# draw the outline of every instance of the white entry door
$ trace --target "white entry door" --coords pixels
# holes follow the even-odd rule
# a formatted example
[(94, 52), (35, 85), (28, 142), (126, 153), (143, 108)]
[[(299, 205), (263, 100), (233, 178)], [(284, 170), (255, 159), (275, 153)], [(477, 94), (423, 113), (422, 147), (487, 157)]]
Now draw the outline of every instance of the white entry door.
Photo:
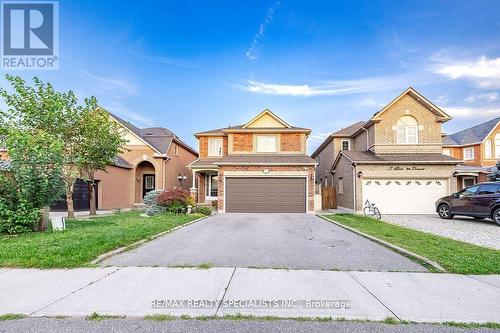
[(363, 205), (367, 199), (378, 207), (382, 214), (435, 214), (435, 202), (442, 197), (448, 195), (448, 180), (442, 179), (364, 179), (362, 188), (363, 196)]

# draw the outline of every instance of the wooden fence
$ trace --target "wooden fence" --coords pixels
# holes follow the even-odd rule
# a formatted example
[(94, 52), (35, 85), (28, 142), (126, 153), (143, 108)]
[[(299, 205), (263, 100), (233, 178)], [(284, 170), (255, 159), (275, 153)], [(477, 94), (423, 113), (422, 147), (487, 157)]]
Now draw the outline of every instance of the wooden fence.
[(336, 196), (336, 192), (335, 187), (331, 186), (323, 186), (321, 190), (322, 200), (322, 208), (323, 210), (330, 209), (336, 209), (337, 207)]

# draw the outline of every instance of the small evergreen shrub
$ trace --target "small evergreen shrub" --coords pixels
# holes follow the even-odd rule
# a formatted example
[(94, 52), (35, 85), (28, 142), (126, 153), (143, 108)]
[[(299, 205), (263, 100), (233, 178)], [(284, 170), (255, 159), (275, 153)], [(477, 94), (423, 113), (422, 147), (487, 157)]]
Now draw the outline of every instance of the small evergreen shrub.
[(210, 207), (204, 206), (199, 206), (195, 208), (195, 212), (206, 216), (210, 216), (212, 213), (212, 209)]
[(152, 206), (150, 205), (156, 204), (157, 197), (163, 192), (159, 190), (154, 190), (149, 192), (144, 196), (143, 201), (143, 203), (147, 205), (148, 206)]
[(153, 204), (149, 206), (148, 206), (145, 211), (145, 214), (149, 216), (153, 216), (163, 214), (167, 212), (167, 208), (163, 206), (157, 204)]

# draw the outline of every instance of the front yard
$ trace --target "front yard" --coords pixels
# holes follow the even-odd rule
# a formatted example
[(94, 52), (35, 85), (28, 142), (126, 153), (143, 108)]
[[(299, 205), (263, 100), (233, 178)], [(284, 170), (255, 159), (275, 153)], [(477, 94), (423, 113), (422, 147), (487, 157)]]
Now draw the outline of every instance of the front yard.
[(423, 256), (439, 264), (451, 273), (466, 274), (500, 274), (500, 251), (466, 243), (439, 236), (394, 225), (378, 220), (358, 215), (342, 214), (328, 215), (326, 217), (339, 223), (380, 239), (419, 255)]
[(49, 268), (68, 268), (90, 266), (90, 262), (102, 254), (117, 248), (129, 245), (137, 241), (154, 235), (199, 218), (199, 215), (183, 215), (165, 214), (146, 218), (140, 216), (140, 212), (127, 212), (104, 217), (98, 217), (86, 220), (66, 220), (67, 230), (60, 232), (33, 233), (14, 236), (0, 236), (0, 267)]

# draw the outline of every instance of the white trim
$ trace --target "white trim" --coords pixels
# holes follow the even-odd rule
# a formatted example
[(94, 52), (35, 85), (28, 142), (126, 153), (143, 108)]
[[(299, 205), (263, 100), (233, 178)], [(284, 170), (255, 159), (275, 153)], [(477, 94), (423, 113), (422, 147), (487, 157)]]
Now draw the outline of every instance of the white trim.
[(264, 115), (267, 114), (274, 118), (275, 119), (283, 125), (288, 128), (291, 128), (291, 126), (268, 109), (263, 110), (263, 111), (253, 118), (242, 127), (244, 129), (248, 127), (253, 123)]
[[(351, 140), (349, 139), (341, 139), (340, 150), (344, 150), (345, 152), (345, 150), (350, 151), (351, 149)], [(348, 145), (347, 149), (343, 149), (343, 143), (346, 142), (348, 143)]]
[(475, 176), (466, 176), (468, 177), (463, 177), (462, 180), (462, 189), (466, 187), (465, 182), (466, 179), (470, 179), (474, 180), (474, 184), (470, 185), (467, 186), (473, 186), (477, 184), (477, 180)]
[[(223, 138), (217, 137), (213, 138), (208, 138), (207, 143), (208, 147), (207, 148), (207, 157), (219, 157), (223, 156)], [(214, 153), (210, 148), (211, 145), (209, 144), (212, 142), (220, 142), (220, 147), (217, 147), (214, 149), (218, 150), (218, 154), (217, 151), (214, 155)]]
[[(474, 152), (474, 147), (464, 147), (463, 150), (463, 159), (467, 161), (472, 160), (474, 160), (475, 157)], [(469, 150), (473, 151), (472, 152), (471, 158), (467, 158), (466, 155), (466, 151), (468, 151)]]
[(162, 153), (146, 141), (142, 138), (126, 127), (125, 125), (110, 114), (108, 112), (108, 116), (111, 118), (121, 126), (126, 132), (131, 134), (141, 141), (146, 145), (162, 156), (168, 157), (167, 155)]
[(500, 121), (498, 122), (497, 123), (488, 134), (483, 140), (482, 142), (484, 143), (486, 139), (487, 139), (491, 136), (489, 135), (492, 135), (496, 128), (500, 125)]
[[(219, 184), (217, 184), (217, 192), (218, 190), (217, 196), (211, 196), (212, 178), (215, 174), (215, 176), (219, 175), (216, 173), (205, 173), (205, 188), (203, 189), (204, 191), (205, 197), (205, 201), (211, 201), (218, 200), (219, 192)], [(207, 193), (209, 194), (211, 195), (207, 195)]]

